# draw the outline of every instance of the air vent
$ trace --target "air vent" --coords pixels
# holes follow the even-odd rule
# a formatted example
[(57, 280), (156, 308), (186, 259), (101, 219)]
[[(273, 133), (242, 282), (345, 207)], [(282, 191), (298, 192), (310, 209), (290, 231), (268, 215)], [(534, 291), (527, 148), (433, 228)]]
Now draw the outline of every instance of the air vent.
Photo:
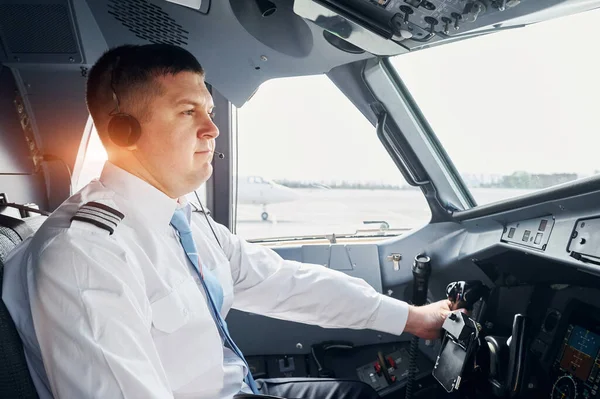
[(0, 4), (0, 35), (3, 40), (6, 52), (12, 62), (18, 61), (29, 62), (77, 62), (81, 61), (71, 14), (66, 0), (60, 1), (46, 1), (45, 3), (41, 1), (34, 4)]
[(139, 38), (157, 44), (187, 45), (188, 36), (189, 32), (185, 30), (159, 6), (150, 3), (144, 0), (110, 0), (108, 6), (109, 10), (108, 12)]

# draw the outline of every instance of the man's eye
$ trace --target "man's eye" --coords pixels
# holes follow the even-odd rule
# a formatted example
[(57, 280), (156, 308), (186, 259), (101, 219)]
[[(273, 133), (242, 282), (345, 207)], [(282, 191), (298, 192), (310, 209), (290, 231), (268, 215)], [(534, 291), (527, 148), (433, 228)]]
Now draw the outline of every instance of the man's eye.
[(209, 117), (212, 119), (214, 119), (216, 114), (215, 111), (212, 111), (209, 113)]
[(184, 114), (188, 115), (192, 115), (194, 112), (194, 110), (192, 109), (188, 110), (187, 110), (183, 112)]

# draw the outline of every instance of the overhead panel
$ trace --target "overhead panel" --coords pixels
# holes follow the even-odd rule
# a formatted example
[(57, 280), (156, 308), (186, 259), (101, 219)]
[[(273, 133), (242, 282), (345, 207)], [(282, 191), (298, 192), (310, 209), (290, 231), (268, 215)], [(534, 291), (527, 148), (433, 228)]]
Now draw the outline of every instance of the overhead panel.
[(582, 1), (578, 2), (559, 0), (538, 1), (524, 0), (295, 0), (294, 9), (296, 13), (351, 44), (377, 55), (389, 55), (398, 54), (401, 49), (417, 49), (444, 42), (449, 42), (484, 33), (522, 26), (543, 20), (596, 8), (600, 5), (598, 1)]
[(3, 62), (20, 63), (39, 63), (66, 64), (81, 63), (83, 59), (80, 46), (78, 42), (71, 4), (66, 0), (28, 0), (5, 0), (0, 5), (0, 39), (4, 50), (1, 55)]
[(321, 74), (337, 66), (372, 56), (336, 50), (322, 36), (322, 30), (302, 18), (292, 11), (292, 0), (261, 1), (255, 0), (238, 0), (202, 1), (198, 10), (182, 3), (194, 3), (185, 1), (145, 0), (85, 0), (109, 48), (124, 44), (141, 45), (151, 43), (168, 43), (180, 46), (191, 52), (199, 61), (206, 72), (206, 80), (236, 106), (241, 107), (263, 82), (270, 79), (291, 76)]

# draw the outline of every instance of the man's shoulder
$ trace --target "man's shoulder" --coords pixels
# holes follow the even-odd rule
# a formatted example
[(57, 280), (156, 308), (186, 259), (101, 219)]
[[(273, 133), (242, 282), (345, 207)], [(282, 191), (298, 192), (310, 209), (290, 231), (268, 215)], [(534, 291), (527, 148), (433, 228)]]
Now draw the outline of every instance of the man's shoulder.
[(121, 211), (114, 201), (107, 199), (100, 199), (96, 200), (88, 201), (79, 206), (74, 214), (69, 217), (70, 224), (69, 228), (77, 228), (93, 232), (99, 229), (104, 231), (97, 231), (100, 233), (108, 232), (109, 235), (113, 235), (121, 223), (125, 216)]
[(125, 216), (115, 197), (115, 193), (98, 183), (91, 183), (65, 201), (60, 207), (55, 210), (44, 225), (45, 229), (74, 229), (79, 232), (86, 232), (105, 235), (113, 235), (119, 227)]
[(51, 268), (58, 273), (63, 272), (74, 262), (78, 262), (84, 255), (93, 258), (100, 256), (116, 256), (120, 258), (125, 258), (124, 251), (119, 239), (115, 238), (124, 216), (114, 198), (114, 193), (101, 187), (94, 187), (93, 182), (69, 198), (52, 213), (35, 233), (20, 244), (10, 253), (5, 262), (4, 286), (15, 279), (25, 279), (29, 269)]
[(120, 242), (116, 236), (119, 229), (123, 215), (112, 201), (89, 201), (81, 203), (66, 203), (56, 210), (32, 237), (26, 242), (22, 243), (22, 249), (17, 263), (22, 263), (28, 259), (34, 263), (44, 264), (59, 261), (66, 264), (82, 255), (86, 256), (109, 255), (124, 257), (124, 251)]

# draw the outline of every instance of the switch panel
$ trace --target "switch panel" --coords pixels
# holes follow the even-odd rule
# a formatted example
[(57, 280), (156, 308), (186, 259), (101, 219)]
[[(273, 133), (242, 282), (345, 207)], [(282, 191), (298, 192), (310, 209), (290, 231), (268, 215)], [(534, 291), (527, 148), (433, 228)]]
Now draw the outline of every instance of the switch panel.
[(595, 217), (593, 218), (579, 219), (574, 226), (568, 246), (568, 250), (572, 256), (578, 259), (591, 261), (592, 263), (599, 264), (600, 260), (600, 217)]
[[(380, 359), (375, 359), (370, 363), (357, 368), (357, 373), (360, 380), (372, 386), (375, 390), (380, 391), (391, 385), (398, 383), (404, 383), (408, 376), (409, 356), (408, 348), (401, 348), (400, 350), (380, 356), (385, 363), (385, 367), (391, 380), (387, 381)], [(417, 359), (416, 375), (419, 375), (420, 372), (428, 369), (428, 363), (423, 361), (423, 357), (420, 353)]]
[(506, 243), (524, 246), (544, 251), (548, 242), (554, 223), (554, 217), (551, 215), (548, 216), (510, 223), (506, 225), (502, 236), (501, 241)]

